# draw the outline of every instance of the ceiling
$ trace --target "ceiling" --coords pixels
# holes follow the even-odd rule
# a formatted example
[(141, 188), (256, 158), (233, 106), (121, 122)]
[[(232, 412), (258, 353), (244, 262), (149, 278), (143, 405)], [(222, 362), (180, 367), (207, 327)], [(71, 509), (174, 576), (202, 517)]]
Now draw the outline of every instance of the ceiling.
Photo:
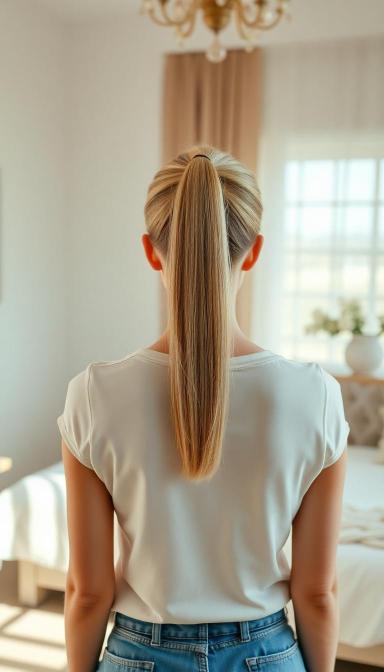
[[(310, 41), (365, 36), (384, 35), (384, 0), (324, 0), (290, 0), (291, 22), (285, 21), (283, 25), (263, 36), (266, 44), (275, 44), (298, 41)], [(37, 3), (53, 12), (65, 22), (78, 23), (108, 17), (125, 16), (127, 20), (136, 20), (140, 26), (142, 18), (140, 14), (141, 0), (33, 0)], [(190, 47), (207, 43), (207, 30), (201, 21), (197, 23), (194, 35), (189, 41)], [(233, 38), (233, 45), (239, 41), (232, 23), (228, 29)], [(156, 28), (151, 34), (160, 37), (161, 32), (165, 36), (164, 30)], [(174, 43), (168, 29), (169, 45)], [(148, 19), (146, 24), (142, 22), (150, 31), (149, 24), (153, 23)]]
[(39, 0), (40, 4), (48, 7), (64, 18), (72, 20), (85, 19), (92, 16), (112, 14), (127, 14), (138, 13), (140, 8), (141, 0)]

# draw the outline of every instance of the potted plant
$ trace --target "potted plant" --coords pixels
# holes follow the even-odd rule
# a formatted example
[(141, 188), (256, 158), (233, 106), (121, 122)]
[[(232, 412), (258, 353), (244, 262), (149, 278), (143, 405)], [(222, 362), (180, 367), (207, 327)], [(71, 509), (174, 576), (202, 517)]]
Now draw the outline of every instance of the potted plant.
[(365, 373), (370, 374), (380, 366), (382, 362), (384, 353), (379, 338), (384, 331), (384, 314), (378, 317), (380, 327), (376, 333), (364, 333), (365, 320), (359, 303), (356, 299), (346, 300), (341, 298), (339, 301), (341, 305), (340, 316), (337, 318), (332, 317), (320, 309), (315, 309), (312, 313), (312, 322), (305, 327), (305, 333), (316, 333), (319, 331), (324, 331), (334, 336), (343, 331), (351, 332), (352, 337), (346, 347), (345, 354), (346, 361), (353, 371), (357, 373)]

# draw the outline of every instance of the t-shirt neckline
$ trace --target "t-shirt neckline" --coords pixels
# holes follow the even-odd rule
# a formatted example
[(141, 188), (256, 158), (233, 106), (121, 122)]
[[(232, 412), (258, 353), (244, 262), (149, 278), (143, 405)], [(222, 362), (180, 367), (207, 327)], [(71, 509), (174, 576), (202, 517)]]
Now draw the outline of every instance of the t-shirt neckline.
[[(256, 364), (259, 362), (263, 362), (268, 359), (278, 357), (278, 355), (270, 350), (264, 349), (264, 350), (237, 356), (230, 357), (230, 368), (237, 368), (249, 365), (250, 364)], [(149, 347), (144, 347), (137, 350), (137, 353), (147, 359), (167, 365), (169, 365), (169, 353), (160, 352)]]

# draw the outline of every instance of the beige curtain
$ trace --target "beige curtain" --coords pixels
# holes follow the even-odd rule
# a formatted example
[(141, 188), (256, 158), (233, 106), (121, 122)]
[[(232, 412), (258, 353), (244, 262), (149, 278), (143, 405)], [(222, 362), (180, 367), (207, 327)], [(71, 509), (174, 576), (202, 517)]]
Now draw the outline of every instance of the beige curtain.
[[(210, 62), (202, 52), (181, 54), (169, 54), (165, 56), (163, 91), (163, 113), (162, 162), (166, 163), (190, 145), (201, 142), (209, 143), (231, 153), (256, 173), (257, 150), (260, 120), (261, 48), (249, 53), (241, 49), (229, 50), (224, 61), (215, 64)], [(250, 336), (252, 293), (251, 273), (247, 273), (238, 294), (236, 310), (239, 324), (245, 333)], [(160, 316), (161, 328), (165, 330), (167, 322), (165, 290), (160, 282)]]

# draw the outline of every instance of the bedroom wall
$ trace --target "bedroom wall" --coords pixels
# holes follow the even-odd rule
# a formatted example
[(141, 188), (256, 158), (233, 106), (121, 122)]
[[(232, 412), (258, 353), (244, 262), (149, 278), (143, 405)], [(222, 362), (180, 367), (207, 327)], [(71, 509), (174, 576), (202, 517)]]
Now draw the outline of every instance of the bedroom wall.
[[(154, 30), (142, 31), (142, 17), (130, 20), (106, 19), (71, 26), (69, 47), (71, 78), (70, 107), (70, 145), (72, 149), (71, 170), (69, 175), (70, 203), (70, 221), (73, 228), (69, 278), (73, 300), (68, 327), (70, 338), (70, 375), (77, 373), (90, 361), (121, 358), (138, 347), (152, 342), (158, 337), (158, 275), (148, 266), (140, 238), (145, 229), (143, 211), (147, 187), (160, 163), (160, 143), (162, 68), (162, 43), (153, 38)], [(164, 35), (164, 47), (168, 38)]]
[(54, 462), (58, 454), (58, 442), (55, 421), (56, 411), (62, 400), (62, 385), (66, 377), (68, 356), (67, 304), (65, 254), (67, 244), (66, 189), (65, 179), (66, 165), (65, 121), (67, 104), (66, 91), (65, 33), (63, 24), (54, 16), (34, 5), (28, 0), (3, 0), (0, 4), (0, 325), (0, 455), (10, 455), (13, 459), (13, 468), (0, 476), (0, 488), (5, 487), (23, 475)]

